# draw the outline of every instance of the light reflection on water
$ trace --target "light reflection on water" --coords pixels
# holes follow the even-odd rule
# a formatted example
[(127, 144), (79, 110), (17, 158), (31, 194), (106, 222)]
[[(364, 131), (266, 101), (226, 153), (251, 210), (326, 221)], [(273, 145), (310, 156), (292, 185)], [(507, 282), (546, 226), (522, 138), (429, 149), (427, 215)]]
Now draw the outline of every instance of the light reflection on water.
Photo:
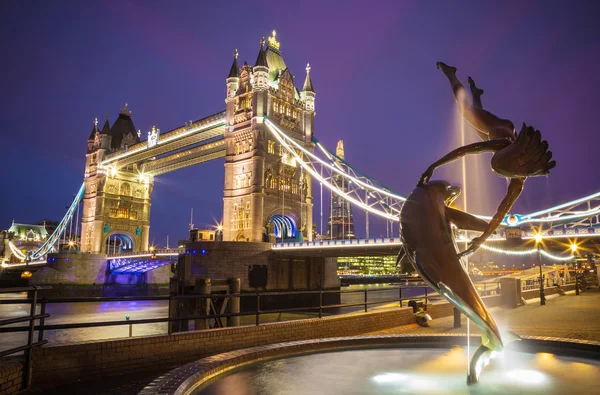
[(506, 394), (510, 393), (529, 394), (539, 394), (592, 393), (600, 373), (600, 362), (575, 358), (559, 357), (552, 354), (542, 353), (534, 354), (514, 352), (507, 352), (483, 371), (480, 383), (473, 386), (466, 386), (465, 366), (468, 357), (464, 348), (456, 347), (452, 349), (415, 348), (358, 350), (313, 354), (257, 363), (215, 380), (195, 391), (195, 395), (293, 395), (324, 394), (332, 395), (395, 394)]

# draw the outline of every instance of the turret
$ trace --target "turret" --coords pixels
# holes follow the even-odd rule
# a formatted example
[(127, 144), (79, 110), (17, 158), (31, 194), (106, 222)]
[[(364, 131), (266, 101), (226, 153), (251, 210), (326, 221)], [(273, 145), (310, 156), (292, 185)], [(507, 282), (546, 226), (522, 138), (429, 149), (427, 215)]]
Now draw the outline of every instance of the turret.
[(306, 69), (306, 76), (304, 84), (303, 89), (300, 94), (301, 101), (303, 102), (304, 110), (303, 114), (304, 118), (304, 135), (306, 140), (311, 141), (314, 131), (315, 103), (315, 93), (310, 75), (310, 71), (311, 69), (310, 64), (307, 64)]
[(266, 90), (268, 87), (268, 79), (269, 69), (266, 57), (266, 52), (264, 48), (265, 39), (263, 37), (260, 42), (260, 47), (258, 56), (255, 64), (253, 68), (254, 87), (258, 90)]
[(100, 133), (100, 142), (99, 149), (110, 150), (111, 142), (112, 138), (111, 134), (111, 130), (109, 122), (109, 113), (108, 115), (107, 113), (105, 122), (102, 129)]
[(313, 111), (314, 113), (315, 107), (315, 93), (310, 75), (310, 71), (311, 69), (310, 64), (307, 64), (306, 69), (306, 76), (302, 92), (301, 93), (301, 99), (305, 104), (305, 109), (309, 111)]
[(92, 152), (94, 149), (94, 143), (96, 139), (96, 135), (100, 133), (99, 132), (97, 125), (98, 125), (98, 120), (99, 119), (95, 118), (93, 124), (93, 128), (88, 139), (88, 153)]
[(336, 156), (340, 158), (340, 159), (344, 159), (344, 149), (343, 140), (338, 140), (338, 142), (336, 148)]
[(237, 61), (238, 53), (237, 48), (234, 53), (234, 57), (232, 65), (228, 76), (226, 80), (227, 86), (227, 99), (234, 97), (236, 95), (239, 85), (239, 79), (240, 75)]

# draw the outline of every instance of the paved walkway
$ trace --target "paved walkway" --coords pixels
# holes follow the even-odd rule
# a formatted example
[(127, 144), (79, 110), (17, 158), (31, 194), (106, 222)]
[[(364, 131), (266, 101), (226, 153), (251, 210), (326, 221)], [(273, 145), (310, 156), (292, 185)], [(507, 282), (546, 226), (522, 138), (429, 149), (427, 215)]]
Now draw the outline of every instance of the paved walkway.
[[(539, 299), (530, 300), (527, 305), (512, 309), (494, 308), (490, 310), (501, 330), (509, 330), (521, 335), (559, 337), (585, 340), (600, 341), (600, 289), (590, 289), (575, 297), (573, 290), (564, 296), (558, 296), (548, 299), (545, 306), (539, 306)], [(412, 324), (370, 333), (368, 334), (434, 333), (466, 333), (466, 318), (462, 315), (462, 328), (453, 328), (453, 316), (430, 321), (430, 328), (425, 328)], [(471, 332), (479, 333), (476, 327), (471, 323)]]

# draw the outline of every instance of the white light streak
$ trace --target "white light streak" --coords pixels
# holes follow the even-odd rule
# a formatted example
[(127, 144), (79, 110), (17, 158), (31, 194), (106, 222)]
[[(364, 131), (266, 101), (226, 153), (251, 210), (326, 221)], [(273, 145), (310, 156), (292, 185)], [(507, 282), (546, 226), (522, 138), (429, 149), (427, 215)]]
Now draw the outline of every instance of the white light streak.
[(591, 195), (584, 197), (565, 203), (543, 210), (525, 215), (522, 217), (530, 218), (549, 213), (553, 211), (561, 209), (570, 206), (576, 205), (593, 199), (600, 198), (600, 191)]
[[(480, 247), (485, 250), (497, 253), (500, 253), (508, 255), (519, 256), (531, 255), (537, 253), (538, 249), (518, 250), (507, 250), (495, 247), (491, 247), (483, 243)], [(573, 259), (573, 256), (563, 257), (554, 255), (543, 250), (540, 250), (541, 253), (548, 258), (558, 261), (568, 261)]]
[[(175, 139), (179, 139), (198, 132), (203, 132), (209, 129), (219, 126), (225, 126), (224, 120), (220, 119), (219, 120), (211, 122), (210, 123), (192, 128), (184, 132), (173, 135), (171, 135), (168, 133), (162, 136), (161, 137), (155, 146), (167, 143)], [(126, 157), (143, 151), (150, 148), (145, 144), (137, 148), (129, 150), (128, 151), (105, 160), (100, 163), (101, 167), (112, 162)]]
[[(348, 195), (348, 194), (332, 185), (323, 178), (313, 169), (304, 162), (299, 156), (294, 149), (291, 148), (284, 140), (277, 131), (274, 130), (275, 127), (267, 118), (266, 123), (279, 143), (283, 146), (292, 154), (305, 170), (322, 183), (333, 192), (343, 197), (347, 200), (364, 209), (375, 214), (393, 221), (399, 221), (399, 217), (378, 210), (366, 205), (360, 201)], [(337, 172), (344, 176), (348, 176), (346, 174), (336, 169), (317, 158), (320, 161)], [(291, 141), (298, 146), (304, 151), (308, 152), (301, 147), (296, 143)], [(357, 180), (358, 183), (365, 184), (358, 180)]]
[[(265, 122), (270, 128), (273, 132), (280, 134), (287, 140), (288, 140), (297, 147), (309, 156), (323, 165), (329, 168), (344, 177), (349, 178), (354, 181), (358, 184), (364, 187), (369, 189), (374, 190), (382, 194), (402, 201), (407, 200), (403, 196), (396, 195), (384, 190), (368, 184), (346, 173), (332, 165), (322, 160), (309, 151), (307, 150), (295, 141), (287, 136), (275, 125), (267, 118)], [(290, 151), (294, 151), (289, 149), (288, 149)]]

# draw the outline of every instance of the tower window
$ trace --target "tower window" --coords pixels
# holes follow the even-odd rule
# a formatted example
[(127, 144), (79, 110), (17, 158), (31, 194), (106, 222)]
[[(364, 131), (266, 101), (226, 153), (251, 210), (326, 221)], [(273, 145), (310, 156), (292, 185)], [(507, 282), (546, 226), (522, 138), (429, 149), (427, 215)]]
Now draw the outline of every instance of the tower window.
[(239, 155), (240, 153), (240, 145), (239, 143), (235, 143), (235, 155)]
[(271, 140), (269, 140), (268, 143), (268, 153), (271, 154), (275, 154), (275, 142)]

